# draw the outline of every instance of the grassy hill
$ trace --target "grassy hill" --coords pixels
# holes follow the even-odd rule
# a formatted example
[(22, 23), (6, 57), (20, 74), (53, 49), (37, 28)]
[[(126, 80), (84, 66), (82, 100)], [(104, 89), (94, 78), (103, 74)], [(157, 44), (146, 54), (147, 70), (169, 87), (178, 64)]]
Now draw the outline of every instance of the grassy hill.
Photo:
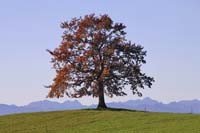
[(67, 111), (47, 112), (35, 113), (21, 114), (2, 116), (0, 118), (0, 133), (91, 133), (95, 133), (93, 132), (101, 133), (105, 132), (110, 133), (200, 133), (200, 115), (184, 114), (157, 113), (141, 112), (137, 112), (125, 110), (113, 111), (109, 110), (105, 111), (91, 110), (76, 110), (74, 111)]

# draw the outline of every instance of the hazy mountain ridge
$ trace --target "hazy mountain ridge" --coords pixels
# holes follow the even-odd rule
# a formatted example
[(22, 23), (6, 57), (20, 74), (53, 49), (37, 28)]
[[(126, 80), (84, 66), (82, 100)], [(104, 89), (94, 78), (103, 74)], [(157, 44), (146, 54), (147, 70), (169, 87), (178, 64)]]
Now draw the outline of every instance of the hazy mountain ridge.
[(33, 102), (29, 104), (24, 106), (8, 105), (4, 104), (0, 104), (0, 115), (10, 114), (17, 113), (33, 112), (50, 111), (62, 110), (79, 109), (87, 107), (83, 105), (76, 100), (74, 101), (66, 101), (62, 103), (51, 101), (45, 100), (43, 101), (39, 101)]
[[(159, 112), (164, 112), (183, 113), (200, 113), (200, 101), (198, 100), (187, 100), (176, 102), (172, 102), (168, 104), (164, 104), (155, 100), (153, 100), (150, 98), (145, 98), (141, 100), (129, 100), (125, 102), (115, 102), (107, 103), (107, 106), (117, 108), (122, 108), (138, 110), (146, 111)], [(91, 105), (89, 106), (83, 105), (79, 102), (77, 100), (73, 101), (66, 101), (62, 103), (45, 100), (41, 101), (33, 102), (27, 105), (23, 106), (0, 104), (0, 115), (11, 114), (15, 113), (34, 112), (46, 111), (65, 110), (79, 109), (88, 108), (94, 108), (97, 106), (95, 105)]]

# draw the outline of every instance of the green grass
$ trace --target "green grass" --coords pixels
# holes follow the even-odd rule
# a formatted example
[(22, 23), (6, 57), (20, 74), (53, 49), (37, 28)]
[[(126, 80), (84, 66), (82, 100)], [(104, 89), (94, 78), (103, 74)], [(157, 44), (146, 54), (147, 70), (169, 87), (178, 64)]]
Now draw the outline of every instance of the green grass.
[(157, 113), (140, 112), (125, 110), (75, 110), (73, 111), (67, 111), (47, 112), (33, 113), (21, 114), (2, 116), (0, 118), (0, 133), (105, 133), (103, 132), (112, 133), (200, 133), (200, 115), (184, 114)]

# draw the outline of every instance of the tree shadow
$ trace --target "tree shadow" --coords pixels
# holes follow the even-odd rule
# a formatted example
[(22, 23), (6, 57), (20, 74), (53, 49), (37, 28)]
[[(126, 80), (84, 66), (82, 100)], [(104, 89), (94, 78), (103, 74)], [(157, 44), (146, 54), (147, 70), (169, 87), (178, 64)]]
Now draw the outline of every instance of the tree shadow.
[(134, 110), (122, 108), (85, 108), (87, 109), (83, 109), (81, 110), (86, 110), (99, 111), (122, 111), (135, 112), (147, 112), (145, 111)]

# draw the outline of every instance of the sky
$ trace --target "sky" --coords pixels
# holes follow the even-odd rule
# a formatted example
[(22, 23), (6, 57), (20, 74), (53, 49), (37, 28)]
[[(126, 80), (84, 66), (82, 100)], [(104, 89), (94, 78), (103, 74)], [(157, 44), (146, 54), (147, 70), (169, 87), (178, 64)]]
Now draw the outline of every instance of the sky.
[[(69, 20), (74, 17), (78, 17), (93, 13), (97, 15), (103, 14), (107, 14), (112, 18), (114, 22), (121, 22), (126, 25), (127, 39), (137, 44), (141, 44), (147, 52), (147, 64), (143, 65), (143, 70), (146, 74), (154, 77), (156, 81), (153, 85), (151, 89), (147, 88), (143, 90), (143, 97), (150, 97), (156, 100), (166, 103), (173, 101), (200, 99), (200, 81), (199, 83), (200, 72), (200, 0), (129, 0), (123, 1), (109, 0), (95, 0), (91, 1), (75, 0), (71, 1), (63, 0), (19, 0), (15, 1), (7, 0), (1, 0), (0, 3), (0, 103), (9, 104), (24, 105), (33, 101), (44, 100), (44, 99), (62, 102), (66, 100), (74, 100), (67, 97), (59, 99), (47, 99), (46, 97), (49, 90), (43, 85), (49, 85), (54, 77), (55, 73), (50, 64), (50, 56), (45, 49), (54, 49), (59, 45), (63, 31), (60, 27), (60, 23)], [(125, 97), (106, 98), (106, 102), (117, 101), (124, 101), (134, 99), (138, 99), (138, 96), (131, 94)], [(85, 97), (78, 100), (83, 104), (93, 104), (97, 103), (97, 99), (90, 97)]]

